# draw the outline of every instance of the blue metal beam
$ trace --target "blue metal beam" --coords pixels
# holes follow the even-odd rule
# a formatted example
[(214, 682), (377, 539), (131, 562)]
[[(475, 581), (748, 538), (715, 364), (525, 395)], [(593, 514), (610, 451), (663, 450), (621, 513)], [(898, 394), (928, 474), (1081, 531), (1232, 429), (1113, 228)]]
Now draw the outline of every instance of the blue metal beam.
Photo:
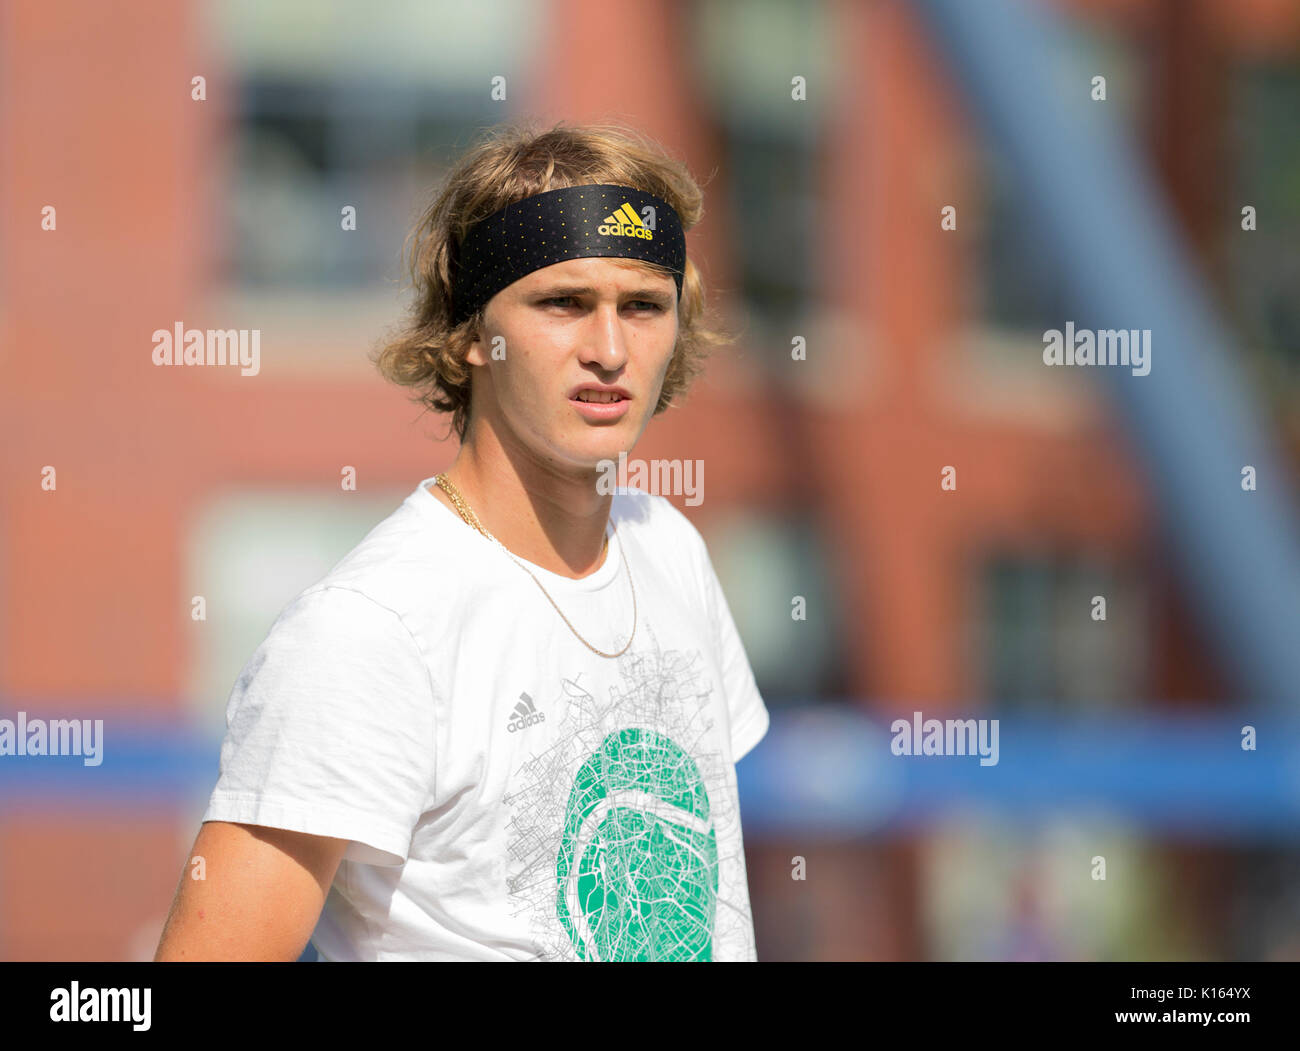
[[(1211, 304), (1211, 295), (1188, 263), (1192, 257), (1123, 131), (1119, 100), (1091, 101), (1091, 77), (1101, 73), (1114, 87), (1114, 70), (1080, 66), (1077, 51), (1051, 4), (1004, 0), (917, 0), (971, 110), (982, 120), (1024, 195), (1023, 221), (1041, 234), (1072, 292), (1076, 316), (1070, 319), (1079, 327), (1152, 330), (1151, 371), (1142, 377), (1118, 366), (1083, 368), (1107, 384), (1142, 461), (1193, 602), (1222, 665), (1254, 702), (1295, 711), (1300, 693), (1300, 531), (1287, 468), (1256, 423), (1261, 412), (1251, 404), (1229, 356), (1231, 342)], [(1237, 236), (1252, 236), (1238, 227), (1241, 201), (1223, 200), (1222, 223)], [(1257, 468), (1258, 491), (1242, 491), (1240, 474), (1245, 464)]]
[[(975, 812), (1019, 828), (1062, 818), (1092, 817), (1137, 829), (1154, 838), (1179, 837), (1207, 842), (1280, 842), (1300, 841), (1300, 722), (1269, 711), (1180, 718), (1137, 706), (1132, 714), (1080, 720), (1000, 718), (997, 765), (983, 766), (977, 756), (894, 756), (889, 726), (866, 717), (862, 705), (845, 702), (791, 710), (775, 709), (768, 735), (737, 767), (746, 839), (787, 836), (803, 841), (910, 833)], [(179, 725), (106, 720), (102, 764), (87, 768), (80, 757), (0, 756), (0, 821), (11, 814), (108, 814), (197, 820), (217, 779), (220, 742)], [(1257, 728), (1257, 750), (1241, 749), (1241, 726), (1248, 721)], [(0, 702), (0, 717), (12, 717), (13, 709)], [(952, 710), (925, 716), (954, 717)]]
[[(1190, 717), (1157, 716), (1147, 709), (1138, 714), (1082, 719), (1000, 718), (997, 764), (986, 766), (971, 755), (894, 755), (890, 726), (869, 719), (852, 705), (835, 705), (774, 714), (768, 736), (737, 767), (746, 840), (785, 836), (800, 841), (841, 839), (921, 831), (935, 823), (981, 817), (1019, 829), (1066, 819), (1126, 826), (1148, 838), (1214, 842), (1297, 842), (1300, 832), (1300, 720), (1282, 718), (1273, 710)], [(1242, 725), (1255, 727), (1257, 748), (1243, 750)], [(926, 717), (955, 717), (950, 712), (926, 712)]]

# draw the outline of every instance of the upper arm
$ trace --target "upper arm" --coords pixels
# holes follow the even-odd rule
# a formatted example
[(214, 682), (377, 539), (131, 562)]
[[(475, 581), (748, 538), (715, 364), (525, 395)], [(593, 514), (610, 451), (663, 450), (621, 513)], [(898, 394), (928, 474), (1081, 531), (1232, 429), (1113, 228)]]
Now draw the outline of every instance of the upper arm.
[(397, 612), (351, 588), (329, 586), (306, 593), (288, 607), (241, 672), (227, 706), (227, 733), (221, 747), (220, 773), (203, 820), (275, 828), (350, 841), (348, 860), (389, 867), (405, 862), (413, 829), (432, 803), (436, 788), (437, 696), (420, 646)]
[[(223, 960), (294, 961), (300, 956), (310, 937), (349, 841), (253, 825), (210, 820), (201, 826), (155, 955), (155, 961)], [(193, 863), (202, 857), (202, 868)]]

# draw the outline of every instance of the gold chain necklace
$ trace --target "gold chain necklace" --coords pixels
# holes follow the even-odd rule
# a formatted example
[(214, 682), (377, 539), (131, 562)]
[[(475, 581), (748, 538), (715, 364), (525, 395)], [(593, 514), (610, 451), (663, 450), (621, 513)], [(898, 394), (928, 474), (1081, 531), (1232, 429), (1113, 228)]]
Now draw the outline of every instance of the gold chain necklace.
[[(499, 547), (530, 576), (572, 632), (589, 649), (601, 657), (614, 658), (626, 652), (635, 634), (637, 623), (637, 610), (634, 587), (631, 573), (621, 544), (620, 555), (627, 573), (633, 601), (633, 621), (632, 632), (623, 648), (614, 653), (606, 653), (596, 648), (580, 635), (535, 575), (495, 537), (485, 529), (456, 487), (442, 473), (434, 478), (435, 483), (447, 493), (461, 516), (469, 525), (481, 533)], [(609, 538), (607, 534), (602, 552), (607, 551)]]

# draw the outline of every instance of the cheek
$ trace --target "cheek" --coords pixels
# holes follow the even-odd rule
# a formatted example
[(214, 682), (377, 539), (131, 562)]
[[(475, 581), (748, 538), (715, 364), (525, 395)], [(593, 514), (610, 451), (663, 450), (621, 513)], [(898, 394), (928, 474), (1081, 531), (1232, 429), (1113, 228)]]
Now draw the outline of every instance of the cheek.
[(676, 349), (676, 340), (675, 335), (676, 331), (674, 328), (674, 339), (670, 346), (668, 351), (663, 357), (658, 374), (658, 379), (662, 383), (672, 363)]
[(544, 413), (557, 411), (552, 404), (555, 399), (549, 396), (562, 385), (564, 374), (562, 364), (566, 350), (557, 346), (538, 351), (535, 332), (530, 341), (526, 336), (502, 333), (505, 341), (499, 354), (505, 353), (504, 359), (494, 362), (500, 377), (498, 387), (514, 404), (521, 415), (538, 416)]

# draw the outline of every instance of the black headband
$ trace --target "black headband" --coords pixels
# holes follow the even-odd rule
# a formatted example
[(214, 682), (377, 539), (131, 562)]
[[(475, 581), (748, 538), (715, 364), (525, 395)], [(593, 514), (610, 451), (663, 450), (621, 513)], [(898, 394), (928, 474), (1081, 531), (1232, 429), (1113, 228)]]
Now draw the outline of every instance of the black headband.
[(636, 258), (663, 266), (673, 272), (680, 300), (686, 255), (684, 234), (676, 211), (665, 200), (634, 188), (606, 184), (588, 184), (547, 191), (506, 206), (473, 226), (460, 249), (453, 290), (453, 322), (457, 324), (471, 316), (499, 291), (537, 269), (573, 258), (606, 257)]

